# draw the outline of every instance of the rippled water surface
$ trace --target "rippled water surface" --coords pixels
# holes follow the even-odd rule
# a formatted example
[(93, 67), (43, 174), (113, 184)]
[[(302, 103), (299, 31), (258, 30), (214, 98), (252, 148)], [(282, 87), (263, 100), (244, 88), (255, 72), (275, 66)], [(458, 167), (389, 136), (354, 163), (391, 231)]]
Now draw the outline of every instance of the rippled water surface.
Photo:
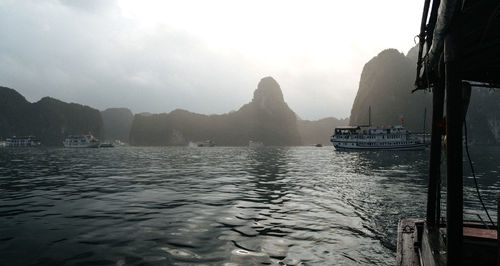
[[(141, 148), (131, 147), (107, 149), (0, 149), (0, 265), (49, 264), (84, 264), (115, 265), (142, 264), (168, 265), (199, 264), (219, 265), (274, 264), (338, 264), (342, 265), (363, 264), (393, 265), (395, 260), (397, 221), (403, 217), (423, 217), (425, 208), (427, 160), (426, 152), (347, 153), (334, 151), (332, 147), (250, 148), (199, 148), (175, 147)], [(474, 154), (482, 160), (476, 166), (487, 204), (493, 208), (498, 189), (496, 162), (500, 154), (500, 148)], [(466, 188), (466, 205), (471, 209), (477, 207), (474, 190)], [(466, 176), (466, 185), (473, 180)], [(482, 212), (470, 211), (471, 216)]]

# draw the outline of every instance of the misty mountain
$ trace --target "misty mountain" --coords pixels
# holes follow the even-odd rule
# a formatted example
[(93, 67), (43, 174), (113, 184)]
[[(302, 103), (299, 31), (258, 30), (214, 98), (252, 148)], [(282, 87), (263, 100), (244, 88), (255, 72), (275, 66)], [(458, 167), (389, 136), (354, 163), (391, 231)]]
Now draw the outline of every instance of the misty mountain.
[(120, 140), (127, 143), (129, 142), (129, 136), (132, 123), (134, 117), (132, 112), (127, 108), (109, 108), (101, 112), (103, 123), (103, 132), (104, 139), (111, 141), (116, 140)]
[[(397, 125), (403, 118), (406, 127), (413, 132), (421, 132), (423, 128), (424, 110), (427, 109), (426, 130), (430, 134), (432, 111), (432, 94), (422, 91), (411, 93), (415, 79), (416, 69), (417, 51), (415, 46), (409, 51), (407, 56), (394, 49), (386, 49), (365, 64), (360, 79), (359, 88), (351, 110), (350, 125), (368, 125), (368, 110), (371, 105), (372, 125), (378, 126), (383, 125)], [(497, 113), (500, 109), (500, 94), (486, 89), (473, 88), (467, 118), (468, 123), (469, 141), (473, 143), (482, 144), (500, 143), (500, 117)]]
[(495, 90), (490, 90), (486, 88), (476, 88), (472, 88), (471, 98), (466, 118), (467, 124), (469, 142), (477, 144), (500, 144), (500, 92)]
[(16, 91), (12, 89), (4, 87), (0, 87), (0, 138), (4, 139), (13, 136), (17, 136), (34, 135), (40, 138), (44, 145), (55, 146), (61, 146), (64, 139), (67, 135), (76, 134), (84, 134), (91, 133), (98, 137), (101, 137), (103, 124), (99, 110), (78, 104), (72, 103), (67, 103), (48, 97), (44, 97), (40, 101), (33, 103), (28, 102), (23, 96)]
[(330, 138), (334, 131), (335, 127), (345, 126), (349, 124), (349, 118), (341, 119), (330, 117), (315, 121), (303, 120), (298, 120), (298, 128), (302, 141), (303, 145), (311, 145), (316, 144), (331, 145)]
[(387, 49), (382, 52), (365, 64), (360, 79), (358, 91), (351, 110), (350, 125), (368, 125), (368, 110), (371, 105), (371, 117), (372, 125), (379, 126), (383, 125), (387, 126), (398, 125), (402, 119), (409, 130), (420, 133), (423, 129), (424, 111), (427, 107), (427, 119), (426, 128), (429, 129), (432, 110), (432, 94), (428, 93), (420, 92), (411, 93), (416, 75), (416, 57), (412, 56), (414, 54), (411, 50), (408, 57), (394, 49)]
[(260, 81), (251, 102), (243, 106), (237, 111), (221, 115), (205, 115), (193, 113), (185, 110), (175, 110), (167, 114), (161, 114), (135, 115), (132, 125), (130, 140), (132, 145), (185, 145), (192, 141), (214, 140), (219, 146), (243, 146), (248, 145), (249, 140), (260, 141), (267, 145), (301, 145), (301, 140), (297, 123), (297, 116), (288, 106), (285, 101), (279, 84), (272, 77), (266, 77)]

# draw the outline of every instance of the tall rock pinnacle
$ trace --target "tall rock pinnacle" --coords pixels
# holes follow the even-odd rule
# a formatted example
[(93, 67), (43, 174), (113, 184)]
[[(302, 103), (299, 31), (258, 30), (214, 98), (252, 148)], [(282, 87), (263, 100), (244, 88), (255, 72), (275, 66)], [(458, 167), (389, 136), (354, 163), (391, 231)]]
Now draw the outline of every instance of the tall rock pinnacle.
[(252, 102), (255, 105), (259, 108), (271, 112), (282, 109), (286, 104), (284, 100), (283, 94), (279, 85), (274, 78), (270, 77), (264, 77), (259, 83), (257, 88), (254, 92), (254, 96)]

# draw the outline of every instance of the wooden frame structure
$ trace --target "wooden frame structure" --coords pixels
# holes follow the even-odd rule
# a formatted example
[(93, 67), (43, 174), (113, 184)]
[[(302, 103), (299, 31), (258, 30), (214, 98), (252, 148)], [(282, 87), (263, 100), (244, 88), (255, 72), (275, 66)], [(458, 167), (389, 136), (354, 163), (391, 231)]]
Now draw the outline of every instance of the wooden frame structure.
[[(433, 94), (433, 103), (432, 126), (427, 207), (425, 220), (408, 219), (400, 221), (398, 232), (398, 265), (467, 265), (472, 263), (478, 265), (492, 264), (500, 265), (500, 253), (495, 247), (493, 257), (485, 253), (479, 257), (479, 252), (491, 253), (492, 240), (498, 247), (498, 230), (487, 230), (480, 224), (463, 224), (463, 196), (462, 131), (471, 90), (471, 82), (476, 86), (494, 88), (500, 88), (500, 0), (425, 0), (419, 38), (419, 46), (415, 90), (431, 90)], [(441, 136), (445, 134), (447, 195), (446, 208), (446, 221), (442, 223), (441, 210)], [(408, 238), (409, 226), (415, 229), (410, 249), (415, 248), (413, 255), (408, 251), (409, 243), (403, 239)], [(481, 248), (476, 251), (471, 243), (479, 244)]]

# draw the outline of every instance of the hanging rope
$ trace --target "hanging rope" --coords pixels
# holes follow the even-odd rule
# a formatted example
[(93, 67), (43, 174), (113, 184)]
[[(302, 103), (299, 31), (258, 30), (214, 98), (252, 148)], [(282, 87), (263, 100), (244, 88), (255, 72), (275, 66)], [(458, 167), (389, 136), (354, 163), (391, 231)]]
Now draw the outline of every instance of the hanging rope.
[(469, 163), (473, 177), (477, 194), (479, 200), (489, 220), (494, 227), (495, 225), (495, 224), (490, 216), (488, 211), (482, 199), (478, 185), (477, 179), (475, 173), (472, 161), (469, 153), (468, 146), (467, 124), (467, 123), (464, 119), (465, 143), (465, 148)]

